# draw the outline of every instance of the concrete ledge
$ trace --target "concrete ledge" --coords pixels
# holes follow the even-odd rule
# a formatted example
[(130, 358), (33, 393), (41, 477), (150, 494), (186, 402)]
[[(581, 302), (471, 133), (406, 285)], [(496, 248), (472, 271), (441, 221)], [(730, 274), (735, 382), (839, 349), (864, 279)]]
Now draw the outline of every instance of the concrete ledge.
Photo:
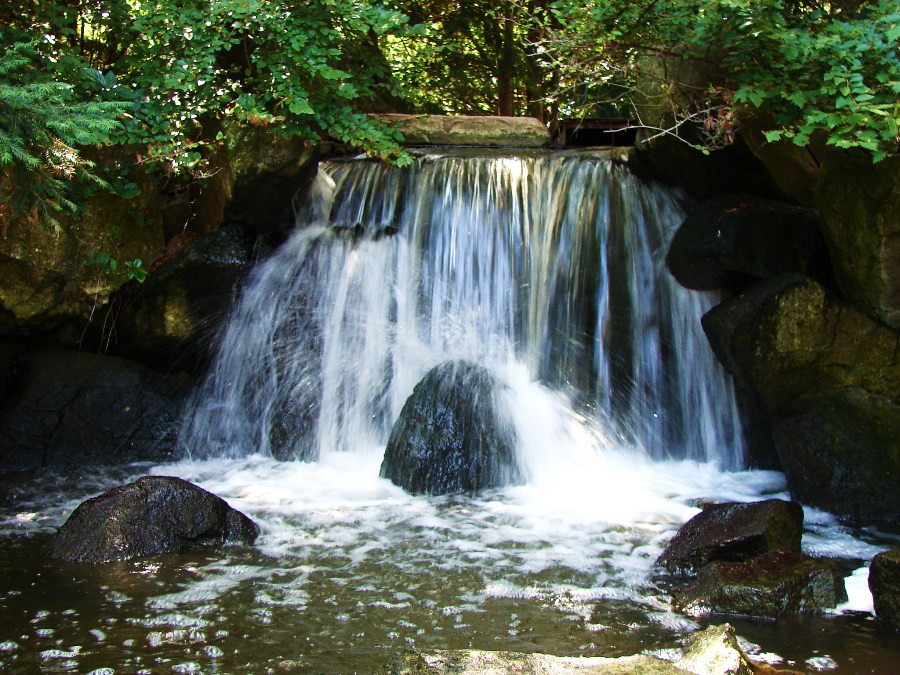
[(469, 116), (413, 115), (391, 113), (387, 114), (372, 115), (378, 120), (396, 127), (404, 135), (404, 145), (449, 145), (503, 147), (542, 147), (550, 144), (550, 136), (545, 126), (536, 119), (524, 117)]

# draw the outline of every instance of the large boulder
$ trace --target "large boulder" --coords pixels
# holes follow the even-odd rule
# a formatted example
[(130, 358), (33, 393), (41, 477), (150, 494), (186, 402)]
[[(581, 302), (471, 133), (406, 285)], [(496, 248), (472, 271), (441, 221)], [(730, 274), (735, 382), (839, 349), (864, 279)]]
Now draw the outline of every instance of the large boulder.
[(799, 504), (777, 499), (751, 503), (725, 503), (708, 505), (698, 514), (685, 523), (667, 545), (657, 562), (671, 572), (678, 574), (694, 574), (702, 567), (715, 560), (733, 561), (743, 561), (771, 551), (799, 552), (802, 534), (803, 512)]
[(114, 488), (79, 505), (51, 540), (50, 554), (53, 559), (82, 563), (97, 563), (185, 551), (195, 548), (220, 547), (227, 544), (250, 544), (259, 535), (259, 527), (245, 515), (232, 508), (221, 498), (182, 479), (163, 476), (145, 476), (132, 483)]
[(111, 336), (106, 341), (116, 353), (139, 361), (160, 370), (196, 370), (210, 359), (208, 351), (215, 342), (214, 338), (231, 308), (236, 286), (250, 263), (250, 255), (241, 231), (235, 226), (226, 226), (217, 231), (191, 241), (158, 266), (143, 284), (136, 284), (125, 287), (117, 298), (119, 309)]
[(900, 501), (897, 493), (900, 477), (900, 407), (885, 397), (853, 388), (811, 393), (781, 407), (772, 422), (773, 439), (793, 497), (802, 502), (840, 515), (846, 520), (861, 525), (876, 525), (900, 531)]
[(470, 492), (520, 483), (522, 479), (515, 457), (515, 432), (499, 391), (502, 386), (486, 368), (463, 361), (448, 361), (434, 368), (418, 383), (409, 397), (391, 431), (380, 474), (413, 494), (448, 494)]
[(702, 569), (694, 582), (677, 593), (674, 600), (676, 608), (690, 614), (720, 613), (773, 618), (796, 614), (820, 613), (833, 608), (847, 599), (842, 573), (830, 561), (817, 559), (795, 552), (772, 551), (743, 562), (714, 561)]
[(808, 393), (838, 388), (858, 388), (900, 402), (900, 335), (835, 299), (818, 283), (799, 275), (784, 275), (761, 282), (714, 308), (703, 317), (702, 322), (714, 352), (739, 385), (751, 391), (766, 415), (772, 415), (781, 407)]
[(539, 147), (549, 145), (550, 137), (547, 128), (536, 119), (528, 117), (456, 116), (387, 113), (374, 115), (376, 119), (391, 125), (398, 129), (404, 135), (404, 143), (411, 145), (450, 145), (516, 147)]
[(167, 378), (124, 359), (62, 350), (20, 350), (16, 355), (16, 393), (0, 413), (0, 473), (48, 468), (65, 469), (139, 461), (164, 461), (173, 458), (181, 408), (191, 383), (183, 376)]
[(900, 155), (893, 155), (874, 165), (870, 154), (863, 151), (829, 152), (823, 157), (817, 188), (817, 200), (822, 220), (823, 231), (830, 251), (838, 283), (844, 298), (896, 328), (900, 328)]
[(900, 633), (900, 549), (877, 554), (870, 563), (868, 584), (872, 594), (876, 618), (879, 624), (889, 630)]
[(673, 237), (666, 260), (669, 270), (682, 286), (696, 290), (711, 290), (722, 289), (738, 291), (758, 280), (790, 272), (796, 272), (826, 278), (829, 267), (827, 252), (815, 211), (748, 195), (730, 195), (710, 200), (691, 210)]

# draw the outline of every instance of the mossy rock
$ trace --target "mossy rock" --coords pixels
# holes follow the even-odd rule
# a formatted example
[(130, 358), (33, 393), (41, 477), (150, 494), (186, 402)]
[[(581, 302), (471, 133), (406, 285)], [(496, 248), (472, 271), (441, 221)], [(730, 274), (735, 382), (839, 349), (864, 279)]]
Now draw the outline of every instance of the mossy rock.
[(709, 613), (741, 615), (774, 618), (790, 615), (821, 613), (846, 600), (843, 577), (831, 562), (814, 558), (798, 553), (774, 551), (743, 562), (715, 561), (703, 568), (694, 582), (676, 594), (674, 602), (676, 608), (687, 613), (697, 615)]
[(900, 480), (900, 406), (881, 396), (858, 389), (849, 388), (810, 393), (782, 407), (772, 424), (774, 442), (793, 497), (805, 503), (839, 515), (843, 520), (862, 525), (878, 525), (900, 532), (900, 501), (896, 498)]
[(802, 532), (803, 512), (799, 504), (776, 499), (749, 503), (725, 503), (708, 505), (698, 514), (686, 522), (667, 545), (657, 562), (670, 571), (679, 574), (694, 574), (702, 567), (715, 560), (743, 561), (767, 552), (780, 551), (799, 552)]
[(879, 625), (893, 632), (900, 633), (900, 549), (877, 554), (873, 559), (870, 564), (868, 585), (872, 593), (875, 612)]
[(764, 414), (770, 418), (782, 407), (809, 393), (841, 388), (857, 388), (900, 402), (900, 334), (835, 299), (818, 283), (799, 275), (784, 275), (761, 282), (714, 308), (703, 317), (703, 325), (715, 353), (740, 386), (751, 392)]
[(833, 263), (838, 284), (845, 298), (895, 328), (900, 328), (900, 155), (893, 155), (874, 165), (870, 154), (862, 151), (829, 152), (822, 161), (817, 188), (817, 198), (824, 233)]
[(404, 144), (415, 145), (447, 145), (470, 146), (515, 147), (540, 147), (549, 145), (550, 137), (547, 128), (534, 118), (522, 117), (419, 115), (392, 114), (374, 115), (379, 120), (395, 127), (404, 135)]

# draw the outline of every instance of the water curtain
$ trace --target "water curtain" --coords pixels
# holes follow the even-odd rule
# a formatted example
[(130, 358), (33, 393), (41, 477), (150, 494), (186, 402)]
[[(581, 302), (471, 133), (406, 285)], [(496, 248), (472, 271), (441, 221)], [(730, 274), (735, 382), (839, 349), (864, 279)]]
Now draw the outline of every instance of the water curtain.
[[(512, 407), (518, 407), (515, 391), (538, 387), (566, 422), (591, 430), (596, 447), (631, 447), (643, 456), (717, 462), (723, 468), (739, 468), (742, 455), (740, 427), (732, 387), (710, 351), (698, 319), (715, 298), (680, 288), (664, 268), (668, 240), (683, 216), (672, 193), (637, 179), (626, 167), (593, 152), (540, 152), (513, 154), (499, 152), (422, 154), (410, 168), (397, 169), (366, 159), (326, 161), (298, 212), (296, 228), (288, 241), (252, 272), (223, 334), (218, 358), (194, 402), (180, 441), (192, 456), (241, 456), (252, 453), (312, 461), (326, 453), (376, 451), (384, 446), (391, 427), (411, 390), (429, 369), (451, 358), (486, 365), (513, 390)], [(552, 455), (568, 442), (563, 435), (530, 452)]]

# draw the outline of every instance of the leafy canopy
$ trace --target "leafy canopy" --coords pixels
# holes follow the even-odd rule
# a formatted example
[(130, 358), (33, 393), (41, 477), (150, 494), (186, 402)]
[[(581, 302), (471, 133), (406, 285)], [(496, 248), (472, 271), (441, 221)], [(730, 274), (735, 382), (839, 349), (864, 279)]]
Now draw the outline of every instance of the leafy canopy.
[(548, 27), (549, 38), (543, 43), (565, 83), (570, 87), (612, 84), (618, 91), (617, 100), (627, 100), (640, 81), (642, 59), (648, 57), (692, 63), (701, 80), (683, 84), (700, 87), (694, 92), (695, 105), (714, 112), (720, 122), (731, 124), (764, 112), (775, 121), (766, 135), (770, 142), (784, 138), (805, 146), (814, 134), (822, 134), (828, 143), (841, 148), (858, 147), (870, 151), (876, 161), (898, 150), (900, 132), (900, 7), (895, 0), (830, 2), (776, 0), (558, 0), (551, 5), (559, 29)]

